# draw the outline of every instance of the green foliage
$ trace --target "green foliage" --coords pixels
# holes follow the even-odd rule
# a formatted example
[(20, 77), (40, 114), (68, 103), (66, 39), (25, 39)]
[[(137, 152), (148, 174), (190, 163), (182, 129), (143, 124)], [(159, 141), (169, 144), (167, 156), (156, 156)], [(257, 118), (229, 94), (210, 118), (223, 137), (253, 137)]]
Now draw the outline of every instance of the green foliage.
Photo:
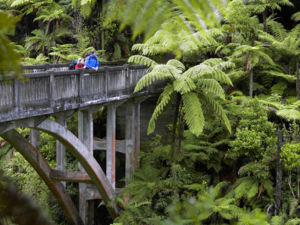
[(294, 169), (299, 167), (300, 157), (300, 144), (298, 143), (287, 143), (289, 144), (285, 144), (282, 148), (281, 156), (283, 160), (284, 164), (285, 167), (290, 170)]
[(229, 131), (231, 130), (229, 121), (222, 107), (218, 102), (218, 98), (224, 99), (225, 95), (222, 86), (218, 83), (232, 84), (225, 71), (228, 69), (234, 67), (232, 63), (225, 62), (220, 59), (209, 59), (200, 64), (185, 71), (185, 66), (180, 61), (173, 59), (169, 60), (166, 64), (157, 64), (152, 60), (144, 56), (133, 56), (129, 58), (129, 62), (134, 63), (141, 63), (150, 66), (150, 72), (148, 73), (140, 79), (135, 88), (135, 92), (142, 90), (145, 87), (150, 85), (157, 80), (165, 80), (169, 81), (159, 98), (157, 105), (150, 120), (148, 128), (148, 133), (154, 132), (155, 126), (155, 122), (160, 114), (164, 111), (165, 107), (170, 103), (172, 99), (179, 94), (182, 100), (182, 108), (180, 112), (183, 113), (185, 121), (192, 133), (198, 136), (203, 131), (204, 123), (204, 116), (202, 110), (202, 104), (204, 104), (211, 107), (213, 113), (220, 117)]
[(20, 78), (21, 77), (20, 64), (20, 57), (16, 51), (15, 50), (15, 44), (10, 41), (8, 37), (8, 35), (10, 35), (14, 33), (15, 26), (19, 19), (18, 17), (15, 17), (7, 13), (0, 11), (0, 65), (0, 80), (3, 80), (12, 70), (14, 73), (14, 75)]
[(276, 143), (275, 130), (274, 124), (268, 121), (267, 115), (267, 111), (259, 104), (257, 100), (252, 101), (243, 103), (243, 107), (239, 108), (242, 110), (239, 113), (242, 119), (240, 120), (235, 133), (235, 139), (231, 143), (232, 148), (229, 153), (230, 157), (237, 158), (241, 156), (241, 155), (251, 157), (251, 159), (255, 160), (261, 159), (265, 154), (269, 154), (273, 152)]

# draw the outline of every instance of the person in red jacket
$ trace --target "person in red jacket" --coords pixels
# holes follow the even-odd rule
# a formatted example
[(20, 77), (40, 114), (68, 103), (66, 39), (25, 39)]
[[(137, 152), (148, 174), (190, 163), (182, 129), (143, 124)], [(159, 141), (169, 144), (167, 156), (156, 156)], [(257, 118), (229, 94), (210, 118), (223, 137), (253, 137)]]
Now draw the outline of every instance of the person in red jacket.
[(81, 58), (79, 58), (76, 65), (75, 64), (75, 69), (83, 69), (85, 65), (84, 60)]

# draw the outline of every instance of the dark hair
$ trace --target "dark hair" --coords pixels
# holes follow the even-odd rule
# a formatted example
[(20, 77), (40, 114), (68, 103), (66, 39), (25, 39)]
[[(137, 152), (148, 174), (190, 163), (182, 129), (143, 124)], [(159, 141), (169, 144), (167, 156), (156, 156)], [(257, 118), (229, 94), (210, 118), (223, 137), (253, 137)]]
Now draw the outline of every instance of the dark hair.
[(92, 50), (91, 53), (92, 54), (96, 53), (96, 51), (94, 50)]

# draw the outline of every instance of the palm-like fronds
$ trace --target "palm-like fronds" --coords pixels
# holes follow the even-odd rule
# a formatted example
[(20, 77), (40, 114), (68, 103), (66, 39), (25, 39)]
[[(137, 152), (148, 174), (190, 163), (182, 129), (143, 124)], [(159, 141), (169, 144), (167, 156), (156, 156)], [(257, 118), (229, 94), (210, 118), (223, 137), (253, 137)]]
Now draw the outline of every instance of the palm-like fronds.
[(160, 97), (149, 123), (148, 129), (148, 133), (154, 132), (155, 122), (158, 117), (163, 111), (168, 103), (170, 102), (171, 96), (180, 95), (182, 100), (182, 111), (184, 120), (193, 134), (200, 135), (203, 130), (204, 124), (204, 116), (202, 110), (202, 100), (205, 104), (205, 107), (212, 108), (212, 112), (219, 116), (229, 131), (231, 130), (229, 121), (222, 107), (218, 102), (218, 99), (224, 99), (225, 95), (224, 91), (220, 83), (232, 85), (231, 81), (223, 71), (233, 67), (233, 63), (227, 63), (219, 59), (211, 59), (204, 62), (185, 71), (185, 66), (180, 61), (173, 59), (169, 60), (166, 64), (156, 64), (151, 60), (146, 57), (140, 56), (134, 56), (136, 60), (131, 59), (130, 62), (143, 61), (150, 65), (154, 65), (151, 71), (147, 73), (144, 77), (140, 79), (136, 86), (135, 91), (140, 91), (145, 87), (150, 85), (157, 80), (167, 80), (168, 83)]
[[(208, 27), (218, 26), (219, 16), (218, 12), (222, 11), (224, 7), (223, 1), (219, 0), (208, 1), (208, 0), (203, 1), (197, 0), (183, 0), (185, 1), (177, 0), (166, 1), (160, 0), (142, 0), (138, 1), (131, 0), (127, 1), (124, 1), (125, 7), (123, 11), (121, 22), (122, 22), (121, 28), (130, 25), (133, 29), (133, 39), (144, 32), (146, 41), (149, 38), (159, 30), (163, 30), (177, 32), (184, 31), (188, 34), (192, 34), (198, 31), (202, 31)], [(109, 9), (107, 13), (107, 20), (111, 21), (116, 14), (114, 13), (115, 7), (112, 6), (118, 2), (120, 5), (120, 0), (114, 0), (110, 2)]]
[(192, 92), (192, 93), (182, 95), (183, 106), (182, 110), (184, 111), (184, 118), (191, 132), (197, 136), (198, 136), (202, 133), (204, 126), (204, 116), (202, 111), (202, 107), (198, 97), (197, 94)]
[(150, 69), (154, 67), (154, 66), (158, 64), (153, 60), (147, 57), (140, 55), (133, 55), (135, 56), (131, 56), (128, 60), (129, 63), (140, 64), (150, 67)]

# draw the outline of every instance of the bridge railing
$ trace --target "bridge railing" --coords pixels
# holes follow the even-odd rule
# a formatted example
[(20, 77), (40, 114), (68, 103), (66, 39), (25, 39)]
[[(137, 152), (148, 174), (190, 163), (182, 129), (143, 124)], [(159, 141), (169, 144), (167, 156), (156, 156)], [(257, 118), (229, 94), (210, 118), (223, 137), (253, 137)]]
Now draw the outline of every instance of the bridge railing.
[[(23, 66), (23, 72), (26, 73), (32, 73), (48, 71), (50, 70), (55, 71), (68, 71), (69, 69), (69, 68), (70, 63), (51, 64), (45, 64), (33, 65), (29, 65)], [(125, 62), (121, 61), (119, 62), (101, 62), (99, 63), (100, 67), (107, 66), (111, 67), (112, 66), (121, 66), (125, 64)]]
[(88, 105), (99, 104), (111, 101), (120, 100), (131, 95), (134, 88), (137, 82), (146, 72), (146, 68), (142, 66), (138, 66), (124, 65), (125, 66), (105, 67), (100, 67), (98, 71), (88, 70), (48, 71), (23, 74), (27, 81), (23, 82), (15, 78), (9, 82), (5, 81), (0, 81), (0, 122), (2, 122), (35, 116), (55, 113), (56, 112), (88, 106)]

